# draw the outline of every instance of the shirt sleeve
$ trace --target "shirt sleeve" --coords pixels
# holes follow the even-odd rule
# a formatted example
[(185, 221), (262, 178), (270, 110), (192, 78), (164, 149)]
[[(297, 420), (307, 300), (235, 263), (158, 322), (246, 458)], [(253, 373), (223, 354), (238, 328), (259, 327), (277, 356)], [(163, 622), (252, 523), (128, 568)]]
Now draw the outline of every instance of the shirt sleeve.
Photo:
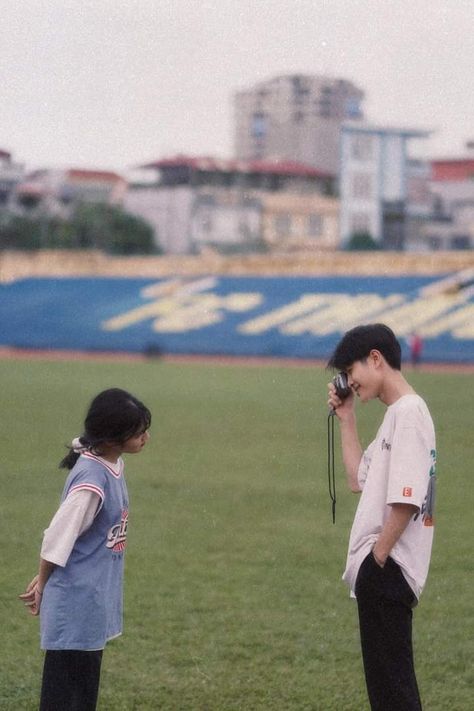
[(431, 462), (430, 457), (430, 451), (420, 428), (415, 423), (407, 426), (400, 426), (394, 434), (391, 452), (389, 480), (387, 492), (387, 504), (400, 503), (411, 504), (417, 507), (421, 508), (427, 492)]
[(83, 488), (71, 492), (63, 502), (54, 516), (49, 526), (45, 531), (41, 551), (42, 558), (61, 567), (65, 566), (78, 537), (91, 526), (102, 500), (98, 493), (87, 489)]

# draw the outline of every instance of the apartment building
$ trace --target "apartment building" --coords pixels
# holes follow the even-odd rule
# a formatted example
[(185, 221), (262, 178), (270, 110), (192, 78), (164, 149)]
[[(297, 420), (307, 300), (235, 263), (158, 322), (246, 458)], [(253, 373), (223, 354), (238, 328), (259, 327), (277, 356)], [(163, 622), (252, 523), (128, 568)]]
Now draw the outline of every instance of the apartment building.
[(365, 93), (350, 81), (319, 75), (295, 74), (274, 77), (248, 88), (237, 91), (234, 96), (235, 155), (238, 159), (247, 160), (277, 159), (303, 162), (323, 171), (337, 174), (339, 165), (339, 146), (341, 125), (344, 121), (361, 119), (363, 115), (361, 106)]
[(425, 188), (428, 180), (427, 164), (411, 160), (408, 151), (409, 140), (429, 137), (430, 132), (422, 130), (369, 125), (362, 123), (347, 123), (342, 127), (341, 138), (340, 199), (340, 240), (342, 245), (347, 245), (354, 234), (363, 232), (369, 234), (383, 249), (402, 249), (406, 247), (409, 225), (429, 216), (431, 209), (429, 193)]

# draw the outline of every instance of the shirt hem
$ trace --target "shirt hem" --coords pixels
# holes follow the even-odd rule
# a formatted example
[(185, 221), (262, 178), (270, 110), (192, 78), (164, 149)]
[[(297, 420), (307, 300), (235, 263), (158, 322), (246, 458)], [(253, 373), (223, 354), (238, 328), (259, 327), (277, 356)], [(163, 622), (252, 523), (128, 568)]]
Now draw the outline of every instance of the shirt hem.
[(99, 651), (104, 650), (107, 643), (119, 637), (124, 633), (119, 632), (106, 639), (102, 646), (90, 646), (78, 643), (72, 643), (59, 646), (57, 645), (49, 645), (45, 643), (42, 643), (40, 648), (44, 651)]

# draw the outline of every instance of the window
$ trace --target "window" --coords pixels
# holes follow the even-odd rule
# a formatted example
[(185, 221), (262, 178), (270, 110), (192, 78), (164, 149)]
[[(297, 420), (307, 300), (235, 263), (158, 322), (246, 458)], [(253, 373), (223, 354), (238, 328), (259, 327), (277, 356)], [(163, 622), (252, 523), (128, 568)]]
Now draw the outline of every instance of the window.
[(470, 249), (471, 245), (469, 235), (454, 235), (451, 240), (451, 248), (455, 250), (461, 250)]
[(446, 213), (445, 212), (444, 206), (442, 198), (438, 195), (434, 195), (433, 200), (433, 212), (435, 216), (442, 216)]
[(351, 217), (351, 233), (353, 234), (363, 232), (370, 232), (371, 225), (370, 220), (370, 215), (366, 213), (353, 213)]
[(436, 251), (441, 249), (442, 247), (442, 240), (440, 237), (432, 235), (428, 235), (427, 240), (427, 242), (431, 250)]
[(354, 173), (352, 180), (352, 197), (356, 199), (370, 199), (372, 196), (372, 178), (370, 174), (362, 173)]
[(264, 138), (267, 132), (267, 118), (265, 114), (260, 112), (257, 112), (253, 114), (251, 121), (251, 135), (255, 138), (260, 139)]
[(323, 230), (322, 231), (323, 225), (323, 219), (321, 215), (315, 214), (311, 214), (308, 216), (307, 227), (307, 235), (311, 237), (317, 237), (321, 235)]
[[(357, 119), (362, 117), (362, 111), (360, 105), (360, 99), (355, 97), (348, 97), (345, 102), (345, 116), (350, 119)], [(369, 136), (365, 138), (370, 138)]]
[(319, 103), (319, 115), (322, 117), (330, 117), (331, 115), (331, 104), (329, 100), (326, 100), (322, 99)]
[(278, 236), (283, 236), (287, 235), (291, 233), (291, 219), (290, 215), (281, 214), (275, 217), (274, 220), (274, 228)]
[(202, 211), (200, 218), (201, 227), (202, 231), (208, 234), (213, 231), (213, 225), (212, 220), (211, 211), (207, 209)]
[(351, 149), (352, 157), (361, 161), (371, 160), (373, 157), (373, 136), (362, 134), (353, 134), (351, 142)]

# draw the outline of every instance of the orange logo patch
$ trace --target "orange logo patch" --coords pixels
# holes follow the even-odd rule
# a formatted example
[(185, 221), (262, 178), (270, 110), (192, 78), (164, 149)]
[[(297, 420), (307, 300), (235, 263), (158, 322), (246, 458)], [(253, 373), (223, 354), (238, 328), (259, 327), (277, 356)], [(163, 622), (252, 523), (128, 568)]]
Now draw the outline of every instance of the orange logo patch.
[(411, 497), (412, 495), (412, 488), (410, 487), (404, 487), (402, 492), (404, 497)]

